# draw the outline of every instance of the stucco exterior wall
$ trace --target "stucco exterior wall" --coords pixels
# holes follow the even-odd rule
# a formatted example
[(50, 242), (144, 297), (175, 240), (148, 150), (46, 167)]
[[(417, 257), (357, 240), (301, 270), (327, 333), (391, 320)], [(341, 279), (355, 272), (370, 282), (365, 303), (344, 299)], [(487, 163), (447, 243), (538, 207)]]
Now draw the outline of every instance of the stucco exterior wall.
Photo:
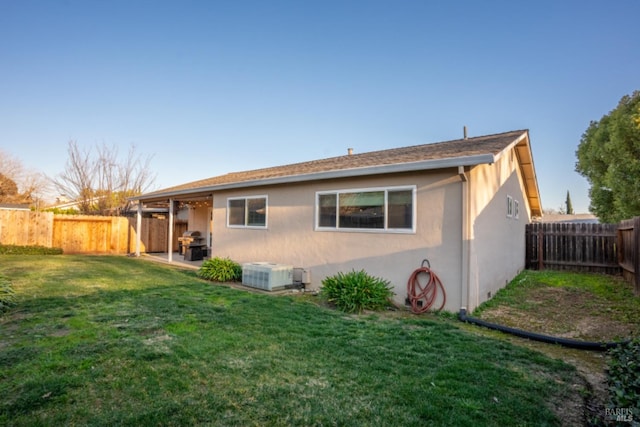
[[(471, 311), (495, 294), (499, 289), (503, 287), (525, 267), (525, 225), (530, 222), (531, 213), (523, 189), (523, 181), (514, 151), (506, 152), (495, 164), (477, 166), (470, 171), (470, 223), (469, 290), (467, 309)], [(507, 214), (507, 202), (508, 196), (518, 203), (518, 216)]]
[(208, 230), (208, 206), (200, 206), (198, 207), (190, 207), (188, 210), (188, 226), (190, 231), (199, 231), (201, 234), (201, 236), (206, 238), (206, 234)]
[[(213, 203), (213, 235), (212, 256), (229, 257), (239, 263), (264, 261), (306, 268), (311, 272), (311, 289), (318, 289), (323, 279), (338, 272), (365, 269), (369, 274), (389, 280), (394, 287), (396, 303), (405, 303), (407, 281), (412, 272), (421, 265), (422, 259), (429, 259), (432, 268), (442, 281), (447, 291), (447, 310), (458, 311), (460, 302), (462, 233), (461, 228), (462, 183), (457, 170), (452, 169), (444, 171), (387, 175), (376, 177), (346, 179), (215, 192)], [(416, 185), (416, 233), (399, 233), (363, 231), (315, 231), (315, 203), (317, 191), (377, 188), (404, 185)], [(229, 228), (226, 223), (227, 197), (268, 196), (267, 229)]]

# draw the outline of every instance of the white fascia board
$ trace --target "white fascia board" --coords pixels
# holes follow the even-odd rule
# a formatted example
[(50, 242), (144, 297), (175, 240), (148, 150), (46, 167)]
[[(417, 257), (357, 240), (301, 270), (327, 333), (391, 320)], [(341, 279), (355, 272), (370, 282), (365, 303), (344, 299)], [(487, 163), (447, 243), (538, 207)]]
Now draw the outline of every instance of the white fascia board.
[(524, 139), (527, 137), (527, 133), (523, 131), (523, 133), (495, 156), (495, 161), (499, 160), (504, 154), (510, 152), (511, 148), (512, 149)]
[[(465, 156), (405, 163), (357, 168), (346, 169), (270, 178), (250, 181), (245, 181), (215, 185), (162, 193), (154, 193), (150, 199), (157, 199), (165, 197), (174, 197), (185, 196), (189, 194), (259, 186), (294, 183), (328, 179), (343, 178), (404, 172), (453, 168), (460, 166), (472, 166), (482, 164), (493, 164), (497, 158), (492, 154), (480, 154), (482, 155)], [(144, 194), (133, 198), (130, 200), (145, 200)]]

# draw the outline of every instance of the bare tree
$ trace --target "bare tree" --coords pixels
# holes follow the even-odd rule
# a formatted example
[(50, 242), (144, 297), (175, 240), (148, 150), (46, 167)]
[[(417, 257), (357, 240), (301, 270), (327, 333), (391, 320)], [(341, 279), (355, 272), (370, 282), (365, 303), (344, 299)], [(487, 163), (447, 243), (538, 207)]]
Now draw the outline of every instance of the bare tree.
[(18, 180), (24, 172), (24, 169), (21, 162), (16, 158), (5, 152), (0, 149), (0, 173), (4, 176), (14, 181)]
[(120, 158), (117, 146), (103, 144), (96, 147), (95, 152), (86, 149), (82, 150), (75, 141), (70, 141), (68, 148), (69, 157), (64, 171), (53, 181), (58, 191), (76, 200), (82, 213), (118, 214), (127, 209), (127, 198), (145, 192), (152, 184), (156, 177), (150, 172), (151, 155), (143, 159), (141, 155), (136, 153), (135, 145), (131, 145), (126, 158)]
[(38, 205), (43, 198), (49, 187), (49, 183), (43, 174), (25, 169), (21, 161), (5, 152), (0, 149), (0, 202)]
[(25, 174), (21, 181), (22, 194), (25, 195), (25, 203), (29, 203), (33, 206), (38, 209), (44, 205), (44, 201), (47, 196), (51, 188), (49, 180), (43, 173), (37, 172), (31, 172)]
[(58, 192), (76, 201), (81, 213), (89, 213), (94, 196), (93, 191), (94, 171), (95, 167), (92, 162), (89, 151), (80, 149), (76, 141), (71, 140), (68, 144), (68, 158), (66, 163), (64, 172), (59, 174), (57, 178), (52, 180), (53, 184)]

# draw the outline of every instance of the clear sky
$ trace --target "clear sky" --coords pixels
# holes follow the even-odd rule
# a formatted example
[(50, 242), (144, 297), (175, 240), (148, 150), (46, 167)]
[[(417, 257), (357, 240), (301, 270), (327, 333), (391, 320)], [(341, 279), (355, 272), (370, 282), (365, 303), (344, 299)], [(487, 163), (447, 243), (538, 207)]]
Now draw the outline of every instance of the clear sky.
[(267, 167), (346, 154), (348, 147), (361, 152), (461, 138), (466, 124), (469, 137), (529, 128), (543, 208), (561, 208), (569, 191), (577, 213), (588, 212), (588, 183), (574, 171), (577, 145), (588, 124), (614, 109), (621, 97), (640, 88), (640, 0), (440, 1), (270, 0), (266, 1), (54, 0), (0, 0), (0, 148), (21, 161), (25, 167), (55, 176), (64, 170), (69, 139), (84, 147), (105, 143), (118, 146), (123, 154), (134, 144), (138, 153), (153, 156), (151, 167), (157, 176), (153, 190), (234, 171)]

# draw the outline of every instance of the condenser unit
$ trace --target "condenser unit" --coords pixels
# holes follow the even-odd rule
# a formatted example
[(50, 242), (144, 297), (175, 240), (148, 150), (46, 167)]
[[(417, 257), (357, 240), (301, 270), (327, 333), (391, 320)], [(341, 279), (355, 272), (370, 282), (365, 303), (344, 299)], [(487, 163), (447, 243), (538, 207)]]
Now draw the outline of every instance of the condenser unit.
[(256, 262), (254, 263), (245, 263), (242, 267), (242, 284), (248, 286), (264, 290), (270, 291), (293, 284), (293, 267), (289, 265), (283, 265), (265, 262)]

